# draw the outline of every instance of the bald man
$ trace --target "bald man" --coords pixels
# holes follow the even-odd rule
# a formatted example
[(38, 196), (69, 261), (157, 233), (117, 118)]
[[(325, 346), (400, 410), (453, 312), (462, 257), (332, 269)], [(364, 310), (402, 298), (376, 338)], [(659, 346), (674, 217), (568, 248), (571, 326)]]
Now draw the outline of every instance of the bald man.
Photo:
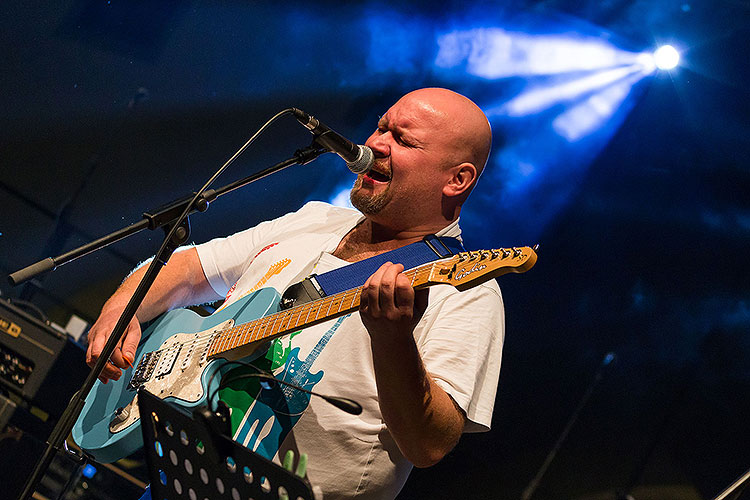
[[(359, 311), (274, 341), (266, 356), (252, 362), (282, 378), (318, 392), (356, 399), (365, 409), (360, 416), (354, 417), (302, 393), (289, 394), (281, 407), (261, 391), (256, 378), (232, 384), (220, 394), (231, 406), (234, 438), (260, 454), (277, 459), (288, 450), (309, 454), (308, 479), (323, 490), (325, 499), (351, 498), (376, 499), (396, 497), (413, 465), (423, 468), (437, 463), (456, 445), (462, 433), (489, 430), (498, 377), (504, 330), (504, 312), (499, 288), (494, 280), (460, 293), (445, 284), (415, 294), (401, 264), (386, 262), (364, 283)], [(375, 153), (375, 165), (369, 173), (358, 175), (350, 195), (357, 212), (312, 201), (297, 211), (226, 238), (178, 251), (161, 274), (127, 331), (121, 348), (115, 351), (101, 379), (117, 379), (132, 360), (141, 334), (139, 321), (147, 321), (172, 308), (222, 299), (227, 305), (265, 286), (281, 291), (312, 273), (319, 274), (413, 243), (430, 234), (460, 238), (459, 213), (488, 159), (491, 142), (491, 129), (483, 112), (470, 99), (444, 88), (419, 89), (404, 96), (384, 114), (366, 143)], [(93, 364), (144, 270), (135, 271), (107, 302), (89, 335), (88, 363)]]

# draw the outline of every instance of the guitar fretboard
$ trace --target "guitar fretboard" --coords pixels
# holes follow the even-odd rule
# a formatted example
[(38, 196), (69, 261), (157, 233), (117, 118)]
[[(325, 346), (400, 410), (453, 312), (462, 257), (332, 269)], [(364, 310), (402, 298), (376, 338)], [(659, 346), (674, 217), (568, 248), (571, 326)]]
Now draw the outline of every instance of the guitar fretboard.
[[(208, 351), (208, 357), (215, 357), (234, 349), (252, 344), (266, 341), (344, 315), (359, 308), (362, 287), (351, 289), (263, 317), (253, 321), (227, 329), (218, 334), (212, 341)], [(413, 287), (417, 287), (428, 282), (434, 263), (432, 262), (404, 272)]]
[[(259, 343), (344, 315), (359, 308), (362, 287), (351, 289), (266, 316), (250, 322), (228, 328), (216, 334), (211, 340), (207, 353), (208, 358), (216, 357), (233, 350)], [(462, 252), (451, 257), (430, 262), (404, 272), (414, 289), (441, 283), (450, 284), (460, 290), (464, 290), (497, 276), (510, 272), (524, 272), (532, 267), (536, 261), (535, 249), (525, 247), (515, 248)]]

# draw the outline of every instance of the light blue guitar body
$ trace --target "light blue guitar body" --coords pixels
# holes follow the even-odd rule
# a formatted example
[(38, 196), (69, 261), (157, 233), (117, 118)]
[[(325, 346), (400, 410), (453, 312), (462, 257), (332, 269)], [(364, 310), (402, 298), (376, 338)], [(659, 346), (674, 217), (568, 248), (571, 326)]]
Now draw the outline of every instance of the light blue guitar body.
[(131, 454), (143, 446), (136, 394), (137, 386), (142, 385), (151, 393), (185, 408), (191, 408), (205, 404), (209, 392), (213, 398), (227, 362), (223, 359), (206, 360), (205, 353), (209, 342), (216, 333), (228, 327), (243, 324), (278, 311), (279, 293), (267, 287), (245, 297), (208, 317), (203, 317), (187, 309), (172, 310), (153, 322), (143, 333), (143, 338), (135, 356), (134, 367), (126, 370), (118, 381), (110, 380), (107, 384), (97, 381), (87, 399), (82, 412), (72, 430), (73, 439), (87, 453), (100, 462), (112, 462)]

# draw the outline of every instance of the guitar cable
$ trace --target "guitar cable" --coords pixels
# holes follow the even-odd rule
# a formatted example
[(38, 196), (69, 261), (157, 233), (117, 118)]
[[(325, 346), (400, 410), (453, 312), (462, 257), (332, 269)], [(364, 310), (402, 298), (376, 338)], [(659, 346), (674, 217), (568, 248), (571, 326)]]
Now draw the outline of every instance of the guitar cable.
[[(210, 407), (217, 394), (221, 389), (225, 388), (231, 383), (239, 380), (251, 378), (257, 378), (261, 379), (261, 390), (268, 390), (272, 389), (275, 383), (287, 386), (313, 396), (317, 396), (332, 405), (352, 415), (358, 415), (362, 413), (363, 409), (359, 403), (349, 398), (326, 395), (305, 389), (295, 384), (281, 380), (273, 376), (273, 374), (251, 364), (243, 361), (229, 361), (223, 367), (230, 365), (236, 365), (253, 369), (257, 373), (246, 373), (230, 377), (221, 381), (215, 389), (209, 391), (207, 399), (207, 406)], [(216, 404), (216, 412), (219, 413), (225, 410), (218, 405), (225, 405), (220, 399)], [(209, 378), (207, 385), (210, 389), (214, 376), (220, 371), (216, 370)]]

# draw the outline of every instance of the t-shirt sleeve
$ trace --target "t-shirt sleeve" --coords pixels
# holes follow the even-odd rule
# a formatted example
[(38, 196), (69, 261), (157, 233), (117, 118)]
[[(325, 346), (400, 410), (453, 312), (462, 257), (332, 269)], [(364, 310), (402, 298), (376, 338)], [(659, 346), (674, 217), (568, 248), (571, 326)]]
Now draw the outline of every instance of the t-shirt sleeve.
[(426, 369), (435, 382), (453, 398), (466, 414), (468, 420), (463, 432), (479, 432), (489, 430), (496, 395), (504, 337), (504, 308), (499, 288), (494, 281), (462, 292), (452, 289), (446, 293), (436, 290), (437, 300), (433, 301), (433, 290), (440, 287), (433, 287), (429, 306), (414, 333)]
[(239, 232), (227, 237), (217, 238), (205, 243), (195, 246), (206, 278), (216, 293), (223, 297), (227, 294), (229, 290), (242, 275), (252, 261), (253, 256), (257, 255), (263, 248), (263, 244), (275, 235), (285, 230), (291, 222), (315, 208), (315, 203), (308, 203), (299, 210), (270, 221), (266, 221), (246, 230)]

